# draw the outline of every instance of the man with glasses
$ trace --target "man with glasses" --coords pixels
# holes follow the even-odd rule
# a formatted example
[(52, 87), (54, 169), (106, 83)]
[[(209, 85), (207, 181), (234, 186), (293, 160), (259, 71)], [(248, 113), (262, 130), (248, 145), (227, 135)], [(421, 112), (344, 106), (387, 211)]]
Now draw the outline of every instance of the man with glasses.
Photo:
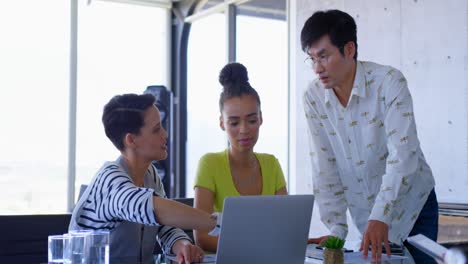
[[(354, 19), (348, 14), (338, 10), (317, 11), (306, 21), (301, 33), (301, 44), (317, 77), (309, 86), (303, 97), (310, 138), (314, 191), (321, 215), (321, 219), (330, 231), (330, 235), (345, 239), (348, 229), (346, 211), (349, 210), (354, 223), (362, 234), (361, 250), (366, 258), (370, 249), (373, 261), (381, 261), (382, 248), (390, 255), (389, 241), (400, 245), (410, 235), (421, 233), (436, 241), (438, 226), (438, 205), (434, 189), (435, 182), (430, 168), (424, 158), (417, 135), (411, 96), (405, 78), (399, 70), (391, 67), (357, 60), (357, 48), (356, 25)], [(432, 259), (416, 249), (407, 245), (416, 263), (431, 263)], [(311, 241), (321, 242), (329, 236), (325, 236)]]

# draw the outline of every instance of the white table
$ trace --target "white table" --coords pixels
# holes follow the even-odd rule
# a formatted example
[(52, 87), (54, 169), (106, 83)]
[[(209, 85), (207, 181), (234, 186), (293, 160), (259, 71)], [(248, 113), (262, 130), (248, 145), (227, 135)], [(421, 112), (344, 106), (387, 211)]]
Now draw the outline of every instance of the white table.
[[(359, 242), (348, 242), (345, 244), (345, 248), (355, 251), (351, 253), (345, 253), (345, 263), (354, 263), (358, 264), (365, 263), (372, 263), (370, 259), (370, 251), (368, 259), (363, 259), (362, 254), (359, 250)], [(386, 259), (386, 256), (383, 256), (381, 263), (392, 263), (411, 264), (415, 264), (410, 254), (409, 256), (408, 250), (404, 250), (406, 259), (401, 259), (400, 256), (394, 256), (394, 259)], [(319, 263), (323, 263), (323, 260), (306, 257), (305, 264)], [(320, 252), (322, 250), (316, 249), (316, 244), (311, 244), (307, 246), (307, 251)]]
[[(345, 244), (345, 248), (354, 250), (356, 252), (350, 253), (345, 254), (354, 254), (354, 259), (351, 255), (345, 256), (345, 263), (355, 264), (372, 263), (370, 257), (366, 260), (361, 257), (355, 255), (358, 255), (359, 244), (355, 242), (348, 242)], [(382, 261), (381, 263), (395, 264), (399, 263), (400, 264), (414, 264), (413, 258), (409, 255), (408, 250), (405, 250), (406, 255), (407, 259), (394, 259)], [(303, 264), (308, 264), (323, 263), (323, 260), (306, 257)], [(321, 251), (317, 249), (315, 244), (311, 244), (307, 246), (307, 251)], [(215, 262), (203, 262), (203, 264), (212, 264)], [(175, 264), (176, 262), (171, 261), (171, 264)], [(350, 261), (346, 261), (346, 259), (353, 259)], [(394, 257), (397, 258), (398, 256)]]

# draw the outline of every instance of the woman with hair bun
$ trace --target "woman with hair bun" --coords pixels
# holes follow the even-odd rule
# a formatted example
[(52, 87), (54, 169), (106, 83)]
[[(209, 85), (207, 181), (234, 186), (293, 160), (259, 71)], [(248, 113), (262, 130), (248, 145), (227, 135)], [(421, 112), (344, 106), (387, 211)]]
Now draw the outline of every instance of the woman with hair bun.
[[(229, 144), (228, 149), (215, 153), (207, 153), (200, 159), (194, 187), (195, 191), (195, 207), (209, 213), (222, 212), (224, 199), (229, 196), (254, 195), (287, 195), (286, 183), (281, 167), (276, 157), (270, 154), (254, 152), (254, 147), (258, 139), (260, 127), (263, 121), (262, 119), (261, 104), (259, 96), (255, 89), (250, 86), (246, 67), (239, 63), (229, 63), (220, 71), (219, 81), (223, 88), (219, 99), (220, 117), (219, 121), (221, 129), (227, 133)], [(212, 237), (202, 231), (194, 231), (195, 239), (197, 244), (205, 250), (216, 252), (217, 248), (218, 237)]]

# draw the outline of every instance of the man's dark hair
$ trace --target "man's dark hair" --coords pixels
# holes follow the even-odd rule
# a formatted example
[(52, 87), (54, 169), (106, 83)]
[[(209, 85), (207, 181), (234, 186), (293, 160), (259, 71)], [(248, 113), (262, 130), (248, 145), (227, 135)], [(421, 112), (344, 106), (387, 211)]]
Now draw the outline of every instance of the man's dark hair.
[(357, 28), (354, 19), (348, 14), (339, 10), (328, 10), (326, 11), (316, 11), (305, 23), (301, 32), (301, 42), (302, 50), (307, 53), (311, 45), (312, 45), (322, 37), (328, 35), (332, 44), (338, 48), (344, 56), (344, 46), (350, 41), (354, 42), (356, 49), (354, 57), (355, 61), (357, 58)]
[(138, 94), (124, 94), (122, 95), (116, 95), (105, 105), (102, 117), (102, 123), (103, 123), (106, 135), (118, 150), (124, 150), (124, 145), (123, 141), (125, 136), (127, 133), (138, 134), (140, 133), (140, 128), (144, 126), (144, 111), (155, 104), (155, 97), (150, 94), (136, 95)]

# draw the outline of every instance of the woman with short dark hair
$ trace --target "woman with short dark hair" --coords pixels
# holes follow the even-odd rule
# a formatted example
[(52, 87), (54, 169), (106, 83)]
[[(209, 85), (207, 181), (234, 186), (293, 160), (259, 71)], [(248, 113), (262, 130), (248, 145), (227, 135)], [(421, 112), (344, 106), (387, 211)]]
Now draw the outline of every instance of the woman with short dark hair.
[(155, 104), (155, 96), (148, 94), (141, 95), (131, 94), (126, 94), (113, 97), (104, 108), (102, 119), (106, 134), (121, 154), (116, 161), (106, 162), (94, 177), (74, 209), (69, 230), (89, 229), (110, 231), (110, 263), (154, 263), (153, 249), (158, 241), (165, 253), (177, 255), (179, 263), (201, 262), (204, 255), (203, 250), (197, 246), (193, 245), (190, 239), (180, 228), (186, 229), (213, 230), (216, 225), (216, 220), (207, 213), (171, 200), (166, 199), (163, 186), (152, 161), (165, 159), (167, 155), (166, 144), (167, 134), (161, 123), (160, 113)]

